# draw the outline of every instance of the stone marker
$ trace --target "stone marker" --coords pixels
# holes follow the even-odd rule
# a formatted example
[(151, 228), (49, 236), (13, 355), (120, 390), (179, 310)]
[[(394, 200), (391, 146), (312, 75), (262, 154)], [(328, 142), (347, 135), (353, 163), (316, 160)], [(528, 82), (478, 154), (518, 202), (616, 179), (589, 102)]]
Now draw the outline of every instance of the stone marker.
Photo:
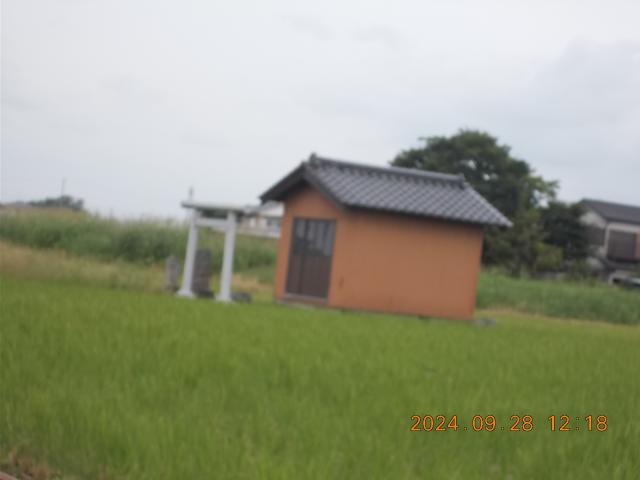
[(192, 289), (194, 294), (199, 297), (212, 298), (214, 295), (210, 288), (210, 283), (212, 272), (212, 255), (210, 251), (206, 249), (198, 249), (196, 252), (194, 270), (192, 280)]
[(478, 318), (473, 321), (473, 324), (480, 327), (491, 327), (496, 325), (496, 320), (492, 318), (486, 318), (482, 317), (484, 318)]
[(232, 292), (231, 297), (233, 302), (242, 303), (251, 303), (252, 301), (252, 297), (250, 293), (241, 291), (239, 292)]
[(172, 292), (176, 292), (178, 289), (178, 281), (180, 274), (180, 264), (177, 257), (174, 255), (172, 255), (167, 258), (166, 262), (165, 275), (165, 287), (168, 291)]

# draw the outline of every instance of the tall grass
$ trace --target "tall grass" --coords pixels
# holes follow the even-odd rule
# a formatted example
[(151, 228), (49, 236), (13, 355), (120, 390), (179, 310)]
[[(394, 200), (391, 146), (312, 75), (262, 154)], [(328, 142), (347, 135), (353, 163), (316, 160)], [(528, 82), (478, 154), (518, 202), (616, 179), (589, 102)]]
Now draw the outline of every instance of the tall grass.
[(79, 257), (60, 250), (43, 250), (31, 248), (0, 241), (0, 274), (16, 278), (41, 280), (63, 284), (78, 284), (135, 291), (161, 292), (165, 290), (164, 279), (164, 273), (161, 267), (154, 265), (149, 266), (120, 261), (102, 261), (91, 258)]
[[(117, 260), (150, 265), (163, 261), (170, 255), (184, 256), (187, 237), (187, 227), (174, 221), (148, 220), (132, 220), (126, 221), (104, 218), (84, 213), (38, 209), (0, 211), (0, 239), (40, 249), (57, 249), (80, 256), (97, 258), (104, 260)], [(271, 239), (237, 236), (234, 269), (241, 270), (275, 264), (275, 241)], [(221, 234), (201, 229), (200, 246), (212, 250), (213, 256), (213, 269), (218, 270), (221, 265), (224, 240)]]
[[(142, 265), (121, 261), (104, 261), (86, 257), (80, 257), (63, 251), (50, 249), (36, 249), (0, 241), (0, 274), (11, 277), (52, 282), (59, 284), (76, 285), (80, 284), (106, 288), (160, 293), (166, 292), (165, 273), (160, 265)], [(233, 275), (232, 286), (233, 290), (251, 294), (254, 301), (270, 301), (272, 297), (272, 288), (269, 281), (264, 280), (264, 267), (248, 269)], [(212, 280), (212, 290), (218, 291), (219, 277), (215, 271)]]
[(640, 324), (640, 291), (632, 291), (598, 282), (559, 281), (539, 280), (524, 278), (516, 278), (493, 272), (482, 272), (478, 283), (477, 308), (505, 308), (557, 317), (575, 318), (625, 324)]
[[(128, 274), (140, 280), (145, 276), (128, 268), (129, 264), (150, 265), (154, 268), (171, 253), (182, 257), (185, 248), (187, 231), (186, 226), (167, 221), (121, 221), (65, 211), (38, 210), (6, 211), (0, 217), (0, 239), (40, 249), (54, 249), (72, 254), (77, 258), (90, 258), (106, 261), (117, 261), (124, 279)], [(478, 286), (477, 308), (504, 308), (566, 318), (576, 318), (624, 324), (640, 324), (640, 292), (626, 290), (595, 282), (557, 281), (514, 278), (495, 272), (486, 271), (481, 274)], [(276, 240), (237, 236), (234, 271), (247, 274), (245, 279), (251, 280), (248, 290), (260, 294), (263, 299), (269, 298), (270, 285), (273, 280), (276, 255)], [(223, 247), (223, 235), (201, 229), (200, 245), (213, 251), (214, 272), (219, 272)], [(148, 282), (144, 280), (128, 282), (113, 280), (120, 285), (141, 285)], [(35, 275), (31, 278), (50, 278), (45, 275)], [(112, 267), (112, 278), (119, 278)], [(46, 268), (46, 262), (42, 259), (39, 264)], [(66, 263), (71, 262), (73, 257), (66, 257)], [(98, 271), (107, 271), (100, 267)]]
[[(636, 479), (640, 468), (638, 401), (640, 397), (640, 329), (633, 327), (527, 319), (516, 314), (499, 314), (496, 327), (483, 328), (460, 322), (426, 321), (412, 318), (289, 308), (273, 305), (223, 305), (148, 294), (0, 278), (0, 464), (12, 448), (68, 475), (62, 478), (176, 479), (180, 478), (291, 479), (400, 479), (423, 478), (472, 479), (498, 478), (529, 479)], [(458, 431), (410, 432), (411, 415), (458, 415)], [(547, 416), (570, 414), (572, 427), (581, 426), (581, 431), (550, 432)], [(533, 415), (534, 431), (509, 432), (511, 415)], [(474, 415), (495, 415), (498, 427), (493, 432), (471, 430)], [(586, 431), (585, 415), (608, 415), (607, 432)]]

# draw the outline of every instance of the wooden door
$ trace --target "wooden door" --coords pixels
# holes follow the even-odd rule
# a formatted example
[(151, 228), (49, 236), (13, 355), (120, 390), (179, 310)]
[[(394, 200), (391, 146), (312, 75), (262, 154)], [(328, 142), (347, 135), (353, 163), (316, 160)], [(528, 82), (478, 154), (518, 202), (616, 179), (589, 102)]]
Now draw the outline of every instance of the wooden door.
[(295, 218), (293, 224), (286, 289), (287, 293), (322, 298), (327, 298), (329, 289), (331, 266), (335, 233), (335, 220), (323, 220)]

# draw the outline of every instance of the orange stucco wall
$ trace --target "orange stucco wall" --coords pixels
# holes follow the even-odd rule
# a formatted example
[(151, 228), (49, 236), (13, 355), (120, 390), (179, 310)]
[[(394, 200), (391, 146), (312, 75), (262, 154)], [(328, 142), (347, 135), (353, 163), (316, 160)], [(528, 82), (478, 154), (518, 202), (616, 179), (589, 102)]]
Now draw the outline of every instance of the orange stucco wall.
[(315, 189), (308, 187), (291, 194), (286, 200), (278, 256), (275, 287), (275, 297), (280, 300), (293, 300), (285, 289), (293, 221), (295, 217), (336, 220), (336, 232), (328, 298), (325, 304), (335, 307), (469, 320), (474, 314), (477, 281), (479, 273), (483, 234), (481, 228), (469, 225), (392, 214), (345, 210), (339, 208)]

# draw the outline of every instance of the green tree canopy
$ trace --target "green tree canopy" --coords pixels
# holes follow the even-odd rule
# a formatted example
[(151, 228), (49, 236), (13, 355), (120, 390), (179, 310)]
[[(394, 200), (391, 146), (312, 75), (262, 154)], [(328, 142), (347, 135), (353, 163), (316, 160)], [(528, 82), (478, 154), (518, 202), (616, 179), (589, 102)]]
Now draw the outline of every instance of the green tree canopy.
[[(550, 227), (554, 224), (550, 216), (546, 225), (541, 220), (541, 209), (556, 198), (557, 182), (545, 180), (536, 174), (527, 162), (513, 157), (509, 146), (500, 144), (497, 139), (486, 132), (463, 129), (450, 137), (436, 136), (425, 138), (423, 146), (402, 151), (391, 163), (396, 166), (456, 174), (463, 174), (467, 182), (514, 223), (513, 228), (506, 230), (493, 228), (487, 229), (483, 253), (484, 263), (503, 265), (516, 274), (524, 270), (534, 271), (538, 268), (548, 269), (551, 264), (561, 265), (562, 243), (556, 236), (544, 231), (545, 226)], [(554, 239), (549, 243), (544, 243), (546, 238)]]
[(589, 249), (589, 244), (585, 225), (581, 223), (580, 218), (583, 213), (583, 209), (581, 205), (577, 203), (572, 204), (554, 201), (541, 210), (541, 222), (545, 237), (544, 238), (545, 243), (558, 247), (562, 250), (564, 260), (568, 262), (581, 261), (587, 257)]
[(526, 161), (512, 157), (509, 146), (499, 144), (497, 139), (485, 132), (463, 129), (451, 137), (437, 136), (425, 138), (424, 146), (403, 151), (392, 160), (392, 165), (448, 173), (463, 174), (468, 183), (506, 216), (512, 220), (521, 212), (539, 206), (544, 202), (554, 198), (557, 187), (557, 182), (543, 180), (540, 176), (535, 175)]
[(30, 205), (38, 207), (51, 208), (65, 208), (77, 211), (82, 211), (84, 208), (84, 202), (82, 199), (76, 198), (66, 195), (59, 196), (61, 197), (46, 198), (42, 200), (37, 200), (29, 202)]

